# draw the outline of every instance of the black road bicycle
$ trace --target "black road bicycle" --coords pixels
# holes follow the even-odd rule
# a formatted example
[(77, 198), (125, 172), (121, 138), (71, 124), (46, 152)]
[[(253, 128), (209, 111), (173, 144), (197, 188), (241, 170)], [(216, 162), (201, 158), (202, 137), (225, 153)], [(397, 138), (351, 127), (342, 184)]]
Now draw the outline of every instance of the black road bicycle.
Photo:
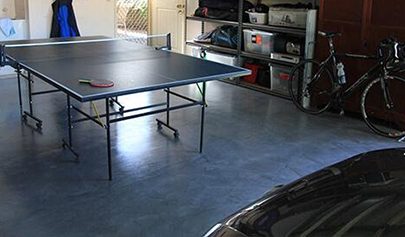
[[(405, 79), (398, 75), (405, 70), (405, 66), (403, 62), (404, 54), (404, 46), (399, 44), (396, 40), (388, 39), (381, 42), (378, 48), (377, 56), (372, 57), (363, 55), (347, 54), (340, 55), (336, 53), (333, 40), (335, 36), (339, 36), (341, 33), (329, 32), (319, 32), (319, 34), (327, 39), (329, 43), (329, 55), (324, 61), (320, 62), (311, 59), (305, 60), (300, 63), (293, 68), (290, 74), (289, 87), (289, 93), (295, 105), (304, 112), (311, 114), (319, 114), (333, 107), (343, 112), (343, 102), (358, 89), (365, 88), (361, 97), (361, 110), (364, 120), (368, 126), (377, 134), (388, 137), (396, 138), (405, 136)], [(377, 59), (378, 63), (362, 76), (352, 85), (344, 89), (346, 82), (344, 66), (340, 59), (341, 57), (345, 57), (361, 59)]]

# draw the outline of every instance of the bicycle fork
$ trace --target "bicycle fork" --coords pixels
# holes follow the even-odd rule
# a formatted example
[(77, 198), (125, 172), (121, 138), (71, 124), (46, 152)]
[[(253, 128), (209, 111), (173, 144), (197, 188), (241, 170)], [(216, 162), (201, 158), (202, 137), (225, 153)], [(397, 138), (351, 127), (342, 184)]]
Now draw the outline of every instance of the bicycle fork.
[[(394, 103), (393, 103), (391, 95), (389, 90), (388, 89), (388, 79), (387, 81), (388, 76), (383, 76), (385, 77), (381, 77), (381, 88), (383, 92), (385, 103), (385, 107), (386, 105), (387, 109), (392, 110), (394, 107)], [(399, 143), (405, 142), (405, 136), (398, 140)]]
[(390, 110), (394, 108), (394, 106), (391, 95), (388, 89), (388, 84), (387, 86), (388, 81), (386, 76), (383, 76), (381, 80), (381, 88), (383, 92), (385, 102), (385, 106)]

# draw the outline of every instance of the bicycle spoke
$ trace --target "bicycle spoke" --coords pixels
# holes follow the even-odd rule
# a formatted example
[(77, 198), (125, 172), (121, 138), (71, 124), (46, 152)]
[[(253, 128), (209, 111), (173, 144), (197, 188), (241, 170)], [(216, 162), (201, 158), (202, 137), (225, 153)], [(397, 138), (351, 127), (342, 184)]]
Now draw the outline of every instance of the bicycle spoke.
[[(331, 99), (332, 90), (330, 85), (333, 85), (332, 75), (328, 68), (321, 68), (319, 63), (315, 61), (311, 60), (306, 60), (297, 65), (292, 71), (290, 75), (291, 79), (289, 85), (289, 89), (291, 97), (295, 105), (301, 110), (307, 113), (314, 114), (318, 114), (323, 112), (329, 108)], [(297, 84), (300, 85), (302, 89), (294, 90), (293, 86)], [(298, 82), (295, 80), (299, 80)]]

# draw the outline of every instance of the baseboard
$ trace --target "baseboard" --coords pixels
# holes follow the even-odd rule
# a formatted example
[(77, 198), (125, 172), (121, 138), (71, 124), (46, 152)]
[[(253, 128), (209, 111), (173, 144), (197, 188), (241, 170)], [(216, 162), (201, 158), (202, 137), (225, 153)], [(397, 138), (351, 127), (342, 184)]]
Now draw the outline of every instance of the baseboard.
[(15, 74), (15, 69), (11, 68), (13, 67), (7, 66), (5, 67), (1, 67), (0, 70), (0, 79), (9, 78), (13, 77)]
[(15, 74), (3, 74), (5, 75), (0, 75), (0, 80), (10, 79), (14, 79), (16, 77)]

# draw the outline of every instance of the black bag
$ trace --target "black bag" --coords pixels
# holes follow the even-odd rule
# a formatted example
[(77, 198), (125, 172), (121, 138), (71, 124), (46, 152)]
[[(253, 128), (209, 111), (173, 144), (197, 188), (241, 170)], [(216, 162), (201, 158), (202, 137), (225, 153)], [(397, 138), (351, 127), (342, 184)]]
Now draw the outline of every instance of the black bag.
[(236, 21), (238, 20), (238, 12), (234, 9), (227, 9), (227, 10), (212, 8), (203, 7), (199, 7), (195, 12), (195, 16), (213, 19), (223, 20)]
[[(238, 11), (239, 5), (238, 7), (239, 1), (237, 0), (225, 0), (221, 1), (215, 0), (199, 0), (199, 8), (195, 12), (195, 16), (208, 18), (232, 21), (238, 21)], [(254, 5), (248, 1), (244, 1), (243, 17), (243, 21), (249, 21), (249, 15), (244, 12), (254, 7)]]
[(226, 25), (222, 26), (221, 26), (214, 30), (211, 39), (211, 43), (218, 46), (230, 48), (237, 48), (238, 40), (238, 27), (234, 26)]
[(312, 3), (305, 4), (305, 3), (290, 4), (288, 3), (283, 3), (281, 4), (274, 4), (270, 6), (273, 8), (283, 8), (300, 9), (312, 9), (313, 7)]
[(218, 9), (226, 10), (233, 9), (238, 9), (239, 0), (199, 0), (199, 7), (213, 8)]

